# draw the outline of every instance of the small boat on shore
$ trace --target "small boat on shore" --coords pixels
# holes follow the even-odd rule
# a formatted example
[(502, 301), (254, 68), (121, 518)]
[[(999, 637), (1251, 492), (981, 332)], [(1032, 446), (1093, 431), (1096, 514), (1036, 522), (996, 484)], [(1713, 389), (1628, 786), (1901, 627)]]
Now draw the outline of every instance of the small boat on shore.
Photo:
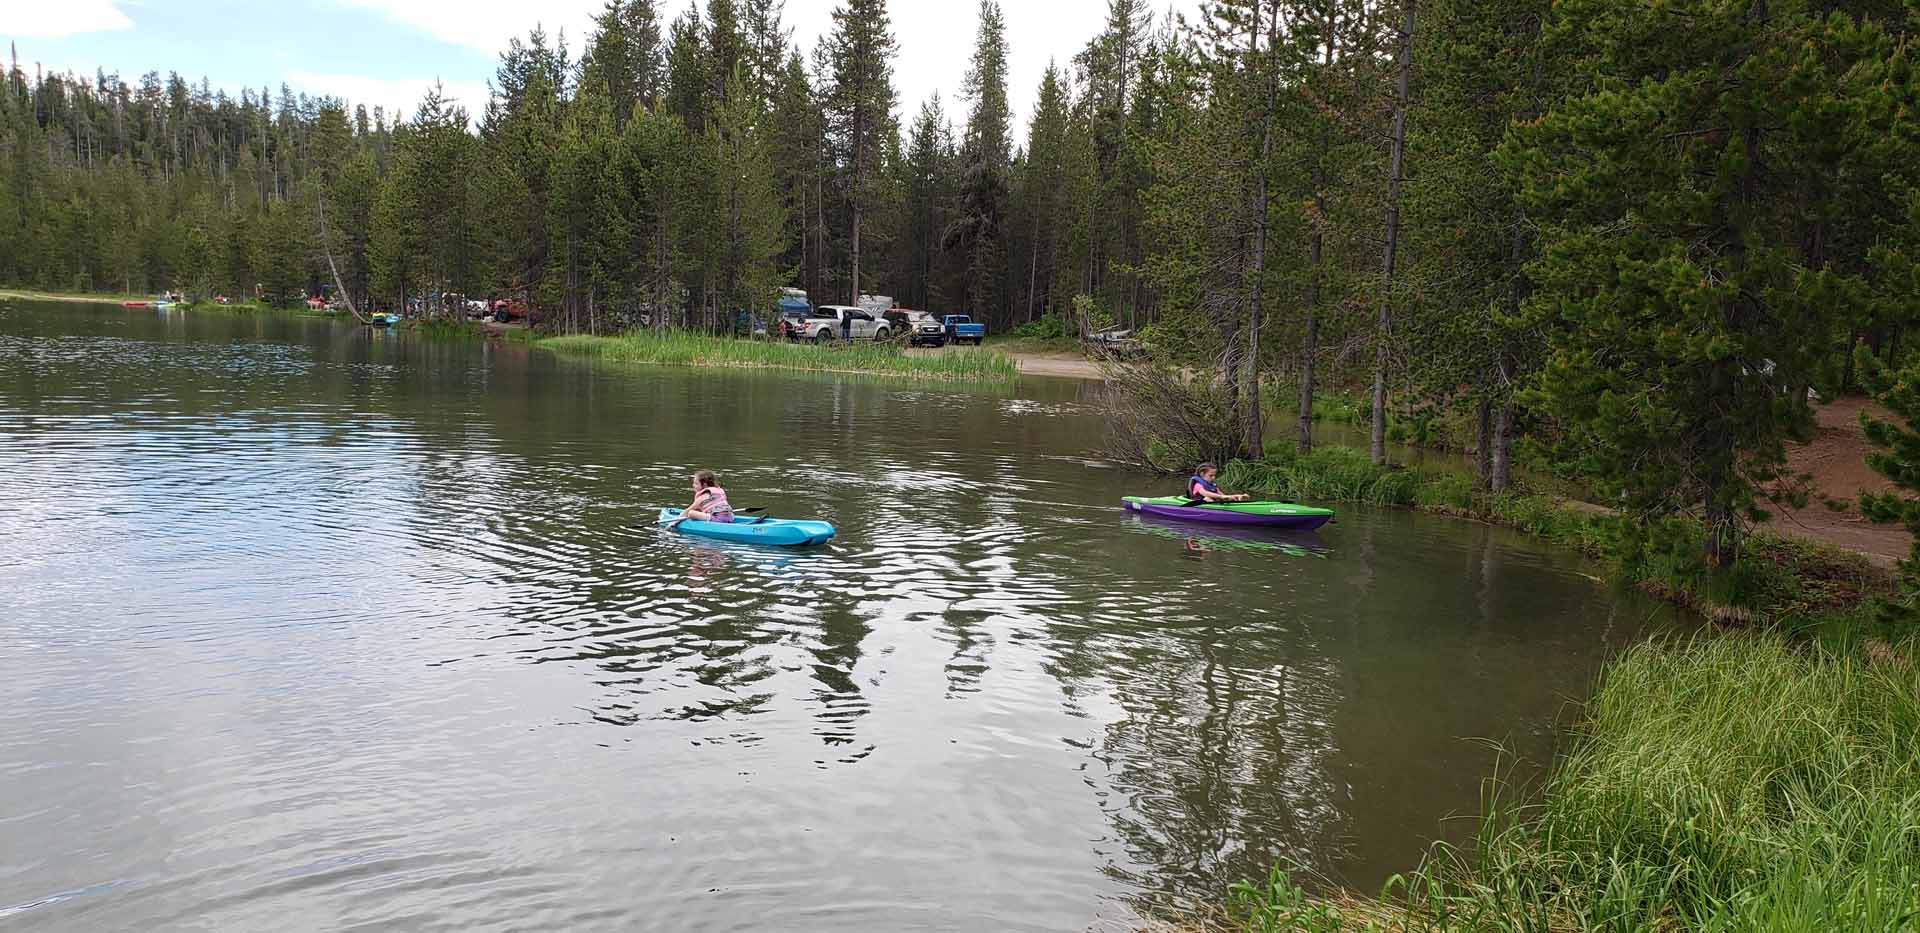
[(153, 302), (145, 300), (126, 300), (121, 303), (123, 307), (130, 308), (147, 308), (153, 306)]
[(1190, 521), (1307, 530), (1319, 528), (1335, 516), (1330, 510), (1282, 502), (1238, 502), (1200, 503), (1182, 496), (1150, 497), (1123, 497), (1123, 506), (1130, 511)]
[[(693, 535), (738, 542), (784, 546), (801, 546), (823, 543), (835, 537), (835, 528), (831, 523), (817, 520), (796, 520), (761, 517), (755, 518), (742, 517), (733, 522), (683, 521), (674, 526), (674, 530)], [(657, 522), (662, 525), (680, 517), (681, 509), (662, 508)]]
[(368, 323), (373, 326), (380, 327), (388, 327), (397, 323), (400, 319), (399, 315), (389, 312), (375, 312), (370, 315)]

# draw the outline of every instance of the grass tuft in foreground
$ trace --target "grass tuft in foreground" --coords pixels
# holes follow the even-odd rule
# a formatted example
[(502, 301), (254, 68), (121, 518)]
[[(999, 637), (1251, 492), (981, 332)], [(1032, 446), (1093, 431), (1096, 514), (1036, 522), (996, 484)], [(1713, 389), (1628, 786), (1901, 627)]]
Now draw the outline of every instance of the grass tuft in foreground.
[(860, 342), (849, 345), (812, 345), (672, 332), (664, 334), (639, 331), (616, 337), (570, 336), (541, 340), (539, 344), (559, 352), (617, 361), (657, 365), (755, 368), (890, 375), (926, 379), (1011, 382), (1017, 378), (1017, 367), (1009, 358), (988, 350), (952, 348), (934, 354), (908, 355), (897, 344)]
[(1283, 874), (1237, 888), (1228, 908), (1236, 927), (1254, 930), (1899, 930), (1920, 927), (1920, 685), (1911, 644), (1875, 642), (1864, 651), (1832, 652), (1772, 634), (1709, 638), (1684, 646), (1643, 645), (1624, 654), (1608, 670), (1567, 755), (1555, 766), (1536, 805), (1518, 808), (1494, 802), (1475, 845), (1464, 851), (1440, 845), (1416, 873), (1396, 881), (1386, 896), (1357, 910), (1351, 898), (1329, 901), (1308, 897)]

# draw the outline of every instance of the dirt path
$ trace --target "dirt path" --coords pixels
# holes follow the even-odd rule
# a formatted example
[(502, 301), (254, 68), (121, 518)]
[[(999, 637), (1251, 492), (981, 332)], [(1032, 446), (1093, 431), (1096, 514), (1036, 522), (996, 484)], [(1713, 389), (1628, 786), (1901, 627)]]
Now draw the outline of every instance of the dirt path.
[[(987, 346), (988, 350), (1005, 356), (1014, 361), (1021, 375), (1096, 380), (1102, 378), (1099, 365), (1076, 353), (1068, 352), (1037, 352), (1012, 350), (1001, 347)], [(931, 356), (948, 351), (943, 348), (908, 348), (906, 352), (914, 356)]]
[(1098, 364), (1077, 354), (1069, 353), (1042, 353), (999, 351), (1013, 359), (1023, 375), (1084, 379), (1101, 379), (1102, 375)]
[[(1911, 537), (1900, 526), (1872, 524), (1859, 513), (1856, 500), (1862, 488), (1876, 492), (1890, 492), (1894, 486), (1867, 466), (1864, 459), (1872, 449), (1859, 423), (1861, 411), (1870, 411), (1877, 417), (1888, 417), (1888, 412), (1864, 398), (1848, 397), (1815, 408), (1815, 437), (1806, 445), (1789, 445), (1788, 471), (1793, 474), (1811, 473), (1813, 498), (1804, 509), (1777, 509), (1767, 527), (1784, 534), (1829, 543), (1866, 554), (1878, 563), (1888, 565), (1908, 555)], [(1821, 502), (1822, 497), (1844, 501), (1849, 508), (1836, 513)]]

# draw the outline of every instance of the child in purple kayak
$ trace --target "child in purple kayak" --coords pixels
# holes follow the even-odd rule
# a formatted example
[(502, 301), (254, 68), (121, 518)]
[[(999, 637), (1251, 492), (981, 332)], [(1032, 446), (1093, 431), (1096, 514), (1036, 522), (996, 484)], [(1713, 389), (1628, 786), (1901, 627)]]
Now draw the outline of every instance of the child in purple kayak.
[(1194, 473), (1189, 479), (1186, 494), (1189, 499), (1210, 502), (1224, 502), (1247, 501), (1249, 497), (1244, 494), (1226, 494), (1221, 491), (1216, 483), (1218, 472), (1217, 466), (1208, 461), (1196, 467)]
[(734, 510), (728, 501), (726, 492), (718, 483), (713, 471), (703, 469), (693, 475), (694, 501), (675, 519), (666, 527), (673, 528), (686, 519), (722, 523), (734, 522)]

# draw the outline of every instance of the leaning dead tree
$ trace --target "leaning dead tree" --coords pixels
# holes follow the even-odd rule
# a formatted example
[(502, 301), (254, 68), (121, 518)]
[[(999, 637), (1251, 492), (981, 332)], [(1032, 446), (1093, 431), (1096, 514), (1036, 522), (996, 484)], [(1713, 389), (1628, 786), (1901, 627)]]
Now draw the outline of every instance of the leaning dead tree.
[(331, 242), (326, 217), (324, 193), (316, 197), (316, 210), (321, 236), (321, 245), (337, 290), (348, 309), (361, 324), (370, 323), (370, 319), (362, 315), (354, 304), (350, 291), (346, 288), (338, 270), (331, 248)]
[(1203, 462), (1224, 463), (1241, 455), (1247, 440), (1241, 430), (1244, 422), (1237, 418), (1238, 394), (1234, 380), (1214, 374), (1204, 375), (1165, 365), (1109, 361), (1102, 366), (1105, 380), (1104, 419), (1107, 426), (1104, 455), (1108, 460), (1145, 471), (1170, 474), (1186, 471)]

